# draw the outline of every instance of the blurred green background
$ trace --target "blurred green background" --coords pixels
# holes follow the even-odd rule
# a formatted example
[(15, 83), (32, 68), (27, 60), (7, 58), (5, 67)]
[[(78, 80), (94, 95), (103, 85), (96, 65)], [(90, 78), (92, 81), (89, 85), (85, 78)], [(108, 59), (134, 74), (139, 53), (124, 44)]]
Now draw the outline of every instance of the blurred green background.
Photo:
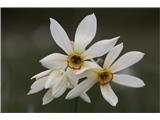
[(49, 28), (49, 16), (59, 21), (66, 31), (71, 39), (73, 41), (76, 29), (80, 21), (88, 14), (95, 13), (98, 23), (97, 34), (93, 41), (90, 45), (99, 40), (119, 36), (121, 37), (118, 43), (124, 42), (124, 49), (121, 54), (121, 55), (128, 51), (137, 50), (146, 53), (145, 57), (138, 63), (129, 69), (125, 70), (123, 72), (137, 76), (144, 80), (146, 86), (142, 88), (137, 89), (125, 87), (112, 83), (112, 87), (119, 99), (118, 107), (113, 107), (104, 100), (101, 94), (98, 84), (88, 91), (88, 93), (93, 103), (88, 104), (79, 99), (79, 107), (78, 112), (107, 112), (105, 113), (114, 112), (159, 112), (159, 73), (158, 69), (159, 65), (159, 14), (159, 9), (146, 8), (140, 9), (142, 8), (98, 8), (94, 9), (88, 8), (22, 8), (1, 8), (2, 17), (1, 21), (2, 29), (2, 98), (2, 112), (70, 112), (74, 112), (75, 100), (64, 100), (67, 92), (59, 98), (54, 100), (49, 104), (45, 106), (42, 106), (42, 98), (46, 90), (33, 95), (27, 96), (30, 86), (34, 82), (30, 78), (34, 75), (46, 69), (37, 62), (45, 56), (54, 52), (63, 52), (54, 42), (51, 36)]

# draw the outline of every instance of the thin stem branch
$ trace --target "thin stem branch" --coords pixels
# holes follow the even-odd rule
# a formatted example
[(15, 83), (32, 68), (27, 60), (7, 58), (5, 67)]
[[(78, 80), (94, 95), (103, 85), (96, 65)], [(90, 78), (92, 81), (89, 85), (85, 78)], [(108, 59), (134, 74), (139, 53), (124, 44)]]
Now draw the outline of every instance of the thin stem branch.
[(75, 102), (74, 111), (76, 113), (78, 113), (79, 105), (79, 98), (75, 98)]

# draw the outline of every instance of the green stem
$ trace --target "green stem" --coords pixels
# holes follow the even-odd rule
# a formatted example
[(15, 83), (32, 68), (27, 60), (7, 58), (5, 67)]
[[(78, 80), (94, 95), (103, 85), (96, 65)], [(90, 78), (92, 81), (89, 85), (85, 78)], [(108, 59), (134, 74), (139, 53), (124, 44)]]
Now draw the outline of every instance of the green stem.
[(75, 98), (75, 102), (74, 111), (76, 113), (78, 113), (79, 105), (79, 98)]

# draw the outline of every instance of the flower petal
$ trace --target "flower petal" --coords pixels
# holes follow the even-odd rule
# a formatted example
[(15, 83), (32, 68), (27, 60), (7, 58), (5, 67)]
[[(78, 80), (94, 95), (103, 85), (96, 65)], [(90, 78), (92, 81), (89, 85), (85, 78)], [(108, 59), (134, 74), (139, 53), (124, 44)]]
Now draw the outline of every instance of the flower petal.
[(63, 72), (64, 71), (56, 70), (54, 71), (49, 75), (47, 80), (46, 81), (45, 86), (46, 90), (48, 88), (50, 88), (55, 84), (60, 81), (61, 81), (61, 78), (62, 80), (64, 75)]
[[(76, 76), (74, 72), (72, 72), (72, 71), (69, 67), (67, 70), (68, 78), (68, 80), (73, 87), (76, 87), (78, 84), (78, 82), (80, 78), (77, 74)], [(82, 93), (81, 95), (80, 93), (80, 96), (85, 102), (90, 103), (91, 103), (91, 101), (89, 97), (86, 93)]]
[(87, 79), (82, 82), (77, 86), (75, 87), (70, 91), (66, 97), (66, 99), (72, 99), (79, 96), (83, 93), (88, 91), (97, 81), (98, 80), (93, 77), (92, 79)]
[(33, 94), (38, 92), (44, 89), (44, 87), (47, 77), (43, 77), (37, 80), (31, 85), (31, 89), (28, 93), (27, 95)]
[(136, 63), (142, 59), (144, 55), (144, 53), (136, 51), (132, 51), (130, 52), (129, 52), (120, 57), (113, 65), (111, 65), (110, 69), (111, 69), (113, 73), (117, 72), (126, 68)]
[(69, 81), (67, 87), (68, 89), (72, 89), (73, 87), (73, 86)]
[(63, 84), (63, 87), (62, 85), (58, 92), (54, 95), (55, 97), (56, 98), (61, 97), (59, 96), (63, 95), (67, 88), (66, 84), (67, 83)]
[(53, 38), (57, 45), (63, 49), (67, 54), (71, 53), (73, 50), (70, 39), (69, 39), (67, 34), (60, 24), (55, 20), (51, 18), (50, 19), (50, 30)]
[(86, 16), (81, 22), (78, 27), (76, 31), (75, 37), (74, 48), (74, 49), (78, 51), (83, 52), (88, 44), (92, 41), (95, 36), (97, 27), (97, 23), (96, 16), (93, 14)]
[(108, 52), (116, 43), (119, 38), (120, 37), (115, 37), (117, 38), (113, 38), (109, 40), (102, 40), (98, 42), (97, 42), (94, 44), (89, 48), (88, 47), (88, 51), (87, 49), (83, 54), (85, 58), (86, 59), (90, 59), (102, 56)]
[(75, 70), (74, 72), (71, 68), (68, 67), (66, 72), (68, 79), (67, 79), (73, 87), (77, 85), (80, 78), (80, 77), (75, 74)]
[(40, 63), (45, 67), (49, 69), (53, 69), (51, 68), (58, 69), (65, 69), (67, 65), (67, 56), (59, 53), (55, 53), (51, 54), (47, 56), (40, 60)]
[(121, 52), (123, 48), (123, 43), (120, 44), (111, 49), (105, 59), (104, 63), (103, 68), (107, 67), (111, 67), (110, 66), (115, 60), (119, 55)]
[(90, 69), (97, 68), (101, 69), (101, 67), (95, 62), (88, 61), (84, 61), (84, 63), (80, 70), (76, 71), (77, 76), (79, 74), (81, 74), (86, 71)]
[(67, 82), (65, 78), (65, 76), (63, 80), (60, 81), (62, 82), (59, 82), (56, 86), (52, 87), (52, 95), (56, 98), (60, 97), (66, 90), (67, 88)]
[(118, 84), (126, 86), (135, 88), (144, 87), (145, 85), (146, 84), (142, 81), (144, 80), (141, 80), (141, 79), (134, 76), (123, 74), (114, 74), (114, 77), (112, 81)]
[(80, 96), (85, 102), (90, 103), (91, 103), (91, 101), (88, 95), (84, 92), (85, 93), (80, 94)]
[(112, 89), (110, 85), (111, 84), (106, 84), (108, 85), (100, 85), (101, 92), (105, 100), (113, 106), (116, 106), (117, 102), (118, 104), (118, 99), (116, 95)]
[(53, 90), (49, 89), (45, 94), (43, 97), (42, 101), (44, 102), (41, 104), (45, 105), (51, 102), (54, 98), (54, 96), (53, 96), (51, 91)]
[(35, 79), (34, 78), (38, 79), (42, 77), (47, 76), (51, 71), (52, 70), (47, 70), (45, 71), (44, 71), (33, 76), (31, 79)]

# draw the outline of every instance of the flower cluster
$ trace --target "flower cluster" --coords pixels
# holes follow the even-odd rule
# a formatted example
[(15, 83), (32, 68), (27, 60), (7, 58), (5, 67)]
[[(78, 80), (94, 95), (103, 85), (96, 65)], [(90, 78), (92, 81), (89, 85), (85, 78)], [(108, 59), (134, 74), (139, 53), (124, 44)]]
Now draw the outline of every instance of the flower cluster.
[[(85, 17), (80, 23), (76, 31), (74, 41), (70, 40), (67, 34), (60, 24), (54, 19), (50, 18), (50, 28), (51, 34), (55, 42), (66, 54), (56, 53), (51, 54), (40, 60), (40, 64), (49, 70), (47, 70), (36, 75), (31, 78), (37, 80), (32, 84), (28, 95), (36, 93), (44, 89), (49, 90), (45, 94), (43, 98), (43, 105), (47, 104), (54, 99), (59, 97), (64, 94), (67, 89), (71, 89), (67, 95), (65, 99), (72, 99), (76, 97), (80, 97), (82, 99), (86, 102), (91, 103), (90, 97), (85, 93), (97, 83), (99, 83), (101, 92), (105, 100), (113, 106), (114, 106), (118, 103), (118, 99), (111, 87), (110, 82), (113, 82), (122, 85), (137, 88), (142, 87), (145, 85), (143, 81), (136, 77), (130, 75), (117, 73), (120, 71), (131, 66), (139, 61), (144, 57), (144, 53), (136, 51), (132, 51), (125, 54), (118, 58), (123, 48), (123, 43), (119, 44), (115, 46), (116, 43), (120, 37), (116, 37), (111, 39), (107, 39), (101, 40), (95, 43), (88, 48), (87, 46), (89, 45), (95, 36), (97, 27), (97, 20), (95, 14), (92, 14)], [(94, 58), (100, 57), (107, 54), (102, 67), (92, 59)], [(78, 81), (82, 78), (87, 78), (82, 81)]]

